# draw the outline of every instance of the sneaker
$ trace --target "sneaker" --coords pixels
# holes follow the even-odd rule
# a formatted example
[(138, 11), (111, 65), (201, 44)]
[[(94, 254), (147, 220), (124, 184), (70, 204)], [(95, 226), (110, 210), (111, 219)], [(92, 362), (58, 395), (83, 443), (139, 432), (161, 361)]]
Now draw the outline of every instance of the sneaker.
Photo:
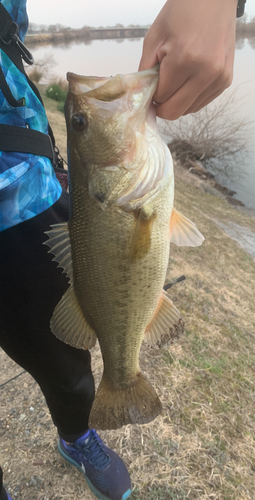
[(88, 485), (92, 492), (101, 500), (127, 500), (131, 493), (131, 481), (128, 472), (124, 463), (118, 455), (104, 444), (93, 428), (83, 436), (71, 444), (67, 444), (64, 440), (60, 438), (58, 443), (58, 447), (61, 454), (68, 462), (76, 466), (84, 475)]

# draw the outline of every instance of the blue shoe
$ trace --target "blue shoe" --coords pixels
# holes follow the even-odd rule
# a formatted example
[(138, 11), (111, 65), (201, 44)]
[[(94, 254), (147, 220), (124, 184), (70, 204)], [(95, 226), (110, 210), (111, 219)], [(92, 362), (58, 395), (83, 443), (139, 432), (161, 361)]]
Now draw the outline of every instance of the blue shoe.
[(78, 468), (84, 475), (88, 485), (92, 492), (101, 500), (127, 500), (131, 493), (131, 481), (128, 472), (124, 463), (118, 455), (104, 444), (93, 428), (72, 444), (67, 444), (64, 440), (60, 438), (58, 443), (58, 447), (61, 454), (67, 461)]
[(12, 499), (7, 492), (7, 498), (8, 500), (12, 500)]

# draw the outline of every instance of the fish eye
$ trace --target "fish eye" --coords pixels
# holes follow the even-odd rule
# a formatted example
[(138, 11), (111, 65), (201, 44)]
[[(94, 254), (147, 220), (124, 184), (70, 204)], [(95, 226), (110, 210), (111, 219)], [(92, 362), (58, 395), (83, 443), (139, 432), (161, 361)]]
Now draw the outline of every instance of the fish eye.
[(71, 122), (73, 127), (76, 131), (80, 132), (86, 129), (88, 125), (87, 117), (84, 114), (78, 113), (72, 116)]

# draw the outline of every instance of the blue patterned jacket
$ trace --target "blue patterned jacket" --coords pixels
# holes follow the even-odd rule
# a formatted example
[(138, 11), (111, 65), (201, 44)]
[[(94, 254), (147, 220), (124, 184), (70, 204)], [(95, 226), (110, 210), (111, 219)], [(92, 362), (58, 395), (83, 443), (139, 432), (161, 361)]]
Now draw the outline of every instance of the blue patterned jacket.
[[(44, 211), (57, 201), (61, 194), (62, 189), (55, 175), (51, 162), (48, 158), (24, 153), (14, 153), (0, 152), (0, 231), (20, 223), (31, 218)], [(8, 103), (0, 89), (0, 124), (14, 125), (21, 127), (28, 126), (32, 129), (48, 134), (48, 122), (44, 108), (39, 100), (27, 82), (25, 75), (21, 73), (4, 52), (0, 48), (0, 63), (7, 83), (14, 97), (18, 99), (25, 97), (25, 106), (14, 108)], [(0, 0), (3, 5), (19, 26), (19, 37), (23, 42), (28, 26), (28, 19), (26, 11), (26, 0)]]

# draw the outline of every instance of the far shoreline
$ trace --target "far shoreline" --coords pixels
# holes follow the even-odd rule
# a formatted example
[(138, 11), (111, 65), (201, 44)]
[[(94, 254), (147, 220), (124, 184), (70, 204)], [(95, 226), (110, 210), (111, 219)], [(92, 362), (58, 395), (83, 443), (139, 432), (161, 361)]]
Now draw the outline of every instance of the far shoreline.
[[(115, 27), (101, 27), (97, 28), (88, 26), (85, 26), (79, 29), (74, 29), (57, 25), (50, 26), (46, 26), (40, 31), (34, 27), (32, 22), (25, 40), (25, 44), (29, 46), (48, 44), (59, 44), (63, 43), (67, 44), (76, 41), (87, 43), (89, 43), (93, 40), (108, 39), (143, 38), (144, 38), (150, 26), (137, 26), (131, 25), (126, 27), (118, 23)], [(246, 19), (241, 19), (237, 21), (236, 30), (236, 41), (239, 42), (248, 39), (255, 42), (255, 18), (246, 23)]]
[(125, 27), (113, 28), (87, 28), (85, 27), (80, 30), (75, 30), (67, 29), (57, 32), (47, 32), (28, 34), (25, 39), (25, 44), (29, 46), (50, 44), (57, 45), (63, 43), (67, 44), (75, 41), (80, 42), (89, 43), (93, 40), (108, 39), (140, 38), (144, 38), (145, 35), (149, 28), (150, 27), (131, 27), (123, 28)]

